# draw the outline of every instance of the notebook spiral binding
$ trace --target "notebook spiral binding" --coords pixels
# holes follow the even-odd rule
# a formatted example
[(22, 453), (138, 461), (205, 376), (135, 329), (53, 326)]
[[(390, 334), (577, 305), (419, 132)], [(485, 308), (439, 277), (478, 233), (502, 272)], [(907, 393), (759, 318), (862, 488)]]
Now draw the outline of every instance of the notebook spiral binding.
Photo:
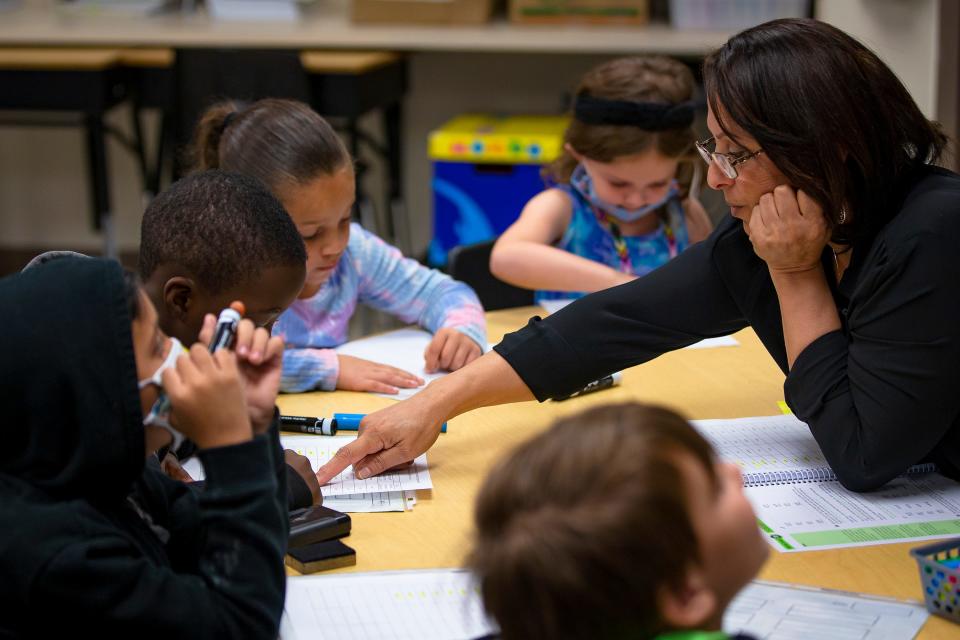
[[(743, 483), (745, 487), (758, 486), (766, 486), (833, 481), (837, 480), (836, 474), (830, 469), (826, 467), (784, 471), (747, 473), (743, 473)], [(933, 463), (926, 463), (912, 466), (903, 475), (914, 475), (937, 472), (937, 466)]]

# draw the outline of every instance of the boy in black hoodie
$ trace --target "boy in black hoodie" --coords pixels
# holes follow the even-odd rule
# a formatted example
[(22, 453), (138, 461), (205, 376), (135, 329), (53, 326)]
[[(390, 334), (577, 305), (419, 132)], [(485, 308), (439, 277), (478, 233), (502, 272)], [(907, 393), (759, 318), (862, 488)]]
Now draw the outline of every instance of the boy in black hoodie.
[[(125, 277), (118, 264), (102, 260), (64, 258), (0, 281), (0, 307), (7, 312), (0, 338), (0, 401), (5, 411), (0, 470), (0, 637), (48, 637), (85, 632), (104, 637), (211, 638), (276, 638), (285, 592), (283, 558), (287, 533), (286, 480), (273, 403), (278, 389), (282, 344), (246, 321), (237, 348), (259, 345), (265, 356), (258, 365), (227, 350), (211, 355), (199, 344), (174, 361), (170, 356), (174, 342), (159, 331), (153, 306), (131, 277)], [(172, 402), (171, 423), (197, 444), (207, 472), (205, 491), (195, 492), (144, 463), (147, 456), (171, 440), (168, 430), (144, 422), (158, 395), (157, 378)]]

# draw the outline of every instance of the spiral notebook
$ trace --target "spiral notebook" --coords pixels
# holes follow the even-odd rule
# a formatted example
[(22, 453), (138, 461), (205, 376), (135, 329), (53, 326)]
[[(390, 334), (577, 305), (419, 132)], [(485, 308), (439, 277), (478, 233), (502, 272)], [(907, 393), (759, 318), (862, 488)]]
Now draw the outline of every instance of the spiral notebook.
[(713, 446), (720, 458), (737, 464), (743, 473), (745, 492), (753, 507), (766, 538), (775, 549), (788, 552), (926, 540), (960, 535), (960, 484), (937, 474), (934, 465), (916, 465), (877, 491), (859, 494), (843, 489), (806, 425), (790, 414), (742, 419), (694, 421), (694, 425)]

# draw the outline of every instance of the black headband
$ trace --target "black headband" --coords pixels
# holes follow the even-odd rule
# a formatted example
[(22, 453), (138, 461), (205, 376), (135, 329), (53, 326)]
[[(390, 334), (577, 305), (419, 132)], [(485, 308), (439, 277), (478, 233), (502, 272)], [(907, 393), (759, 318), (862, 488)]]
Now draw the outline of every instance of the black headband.
[(586, 124), (597, 125), (621, 125), (632, 126), (651, 131), (659, 131), (686, 128), (693, 123), (698, 103), (691, 101), (675, 104), (613, 100), (595, 97), (585, 93), (576, 96), (574, 104), (574, 115), (575, 119)]

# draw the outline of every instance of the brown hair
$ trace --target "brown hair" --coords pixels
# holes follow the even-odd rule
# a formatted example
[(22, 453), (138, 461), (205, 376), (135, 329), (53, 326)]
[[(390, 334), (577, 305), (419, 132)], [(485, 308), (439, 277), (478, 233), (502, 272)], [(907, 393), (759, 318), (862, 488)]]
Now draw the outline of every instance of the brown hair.
[[(689, 68), (677, 60), (661, 56), (617, 58), (595, 67), (582, 78), (576, 93), (612, 100), (677, 104), (691, 100), (694, 89), (694, 78)], [(668, 158), (679, 158), (683, 163), (678, 177), (685, 191), (689, 186), (692, 176), (695, 133), (692, 126), (662, 131), (650, 131), (631, 125), (603, 125), (589, 124), (573, 119), (565, 132), (564, 141), (581, 154), (593, 160), (606, 163), (620, 157), (636, 155), (653, 148)], [(544, 170), (545, 179), (560, 183), (568, 182), (578, 161), (565, 149), (560, 157)]]
[(321, 175), (331, 175), (350, 163), (350, 156), (339, 137), (326, 120), (302, 102), (279, 99), (263, 99), (247, 105), (233, 101), (220, 102), (208, 108), (198, 122), (189, 152), (194, 172), (217, 168), (240, 173), (259, 179), (276, 195), (288, 186), (301, 185)]
[[(896, 215), (905, 183), (920, 166), (938, 159), (948, 140), (936, 124), (928, 121), (898, 78), (875, 54), (846, 33), (825, 23), (809, 19), (781, 19), (762, 24), (737, 34), (704, 60), (705, 86), (710, 106), (724, 132), (735, 140), (728, 129), (733, 122), (747, 132), (795, 188), (803, 190), (821, 205), (828, 220), (835, 226), (834, 239), (842, 241), (873, 233)], [(841, 207), (853, 214), (843, 229), (839, 225)]]
[(691, 454), (714, 480), (713, 455), (708, 443), (679, 415), (662, 407), (625, 404), (592, 409), (556, 422), (552, 428), (522, 445), (490, 473), (480, 492), (476, 507), (476, 542), (468, 563), (478, 577), (486, 609), (500, 625), (504, 640), (531, 640), (553, 638), (583, 639), (651, 636), (663, 630), (656, 600), (659, 588), (680, 583), (690, 563), (699, 562), (698, 543), (689, 517), (684, 477), (678, 465), (678, 455)]

